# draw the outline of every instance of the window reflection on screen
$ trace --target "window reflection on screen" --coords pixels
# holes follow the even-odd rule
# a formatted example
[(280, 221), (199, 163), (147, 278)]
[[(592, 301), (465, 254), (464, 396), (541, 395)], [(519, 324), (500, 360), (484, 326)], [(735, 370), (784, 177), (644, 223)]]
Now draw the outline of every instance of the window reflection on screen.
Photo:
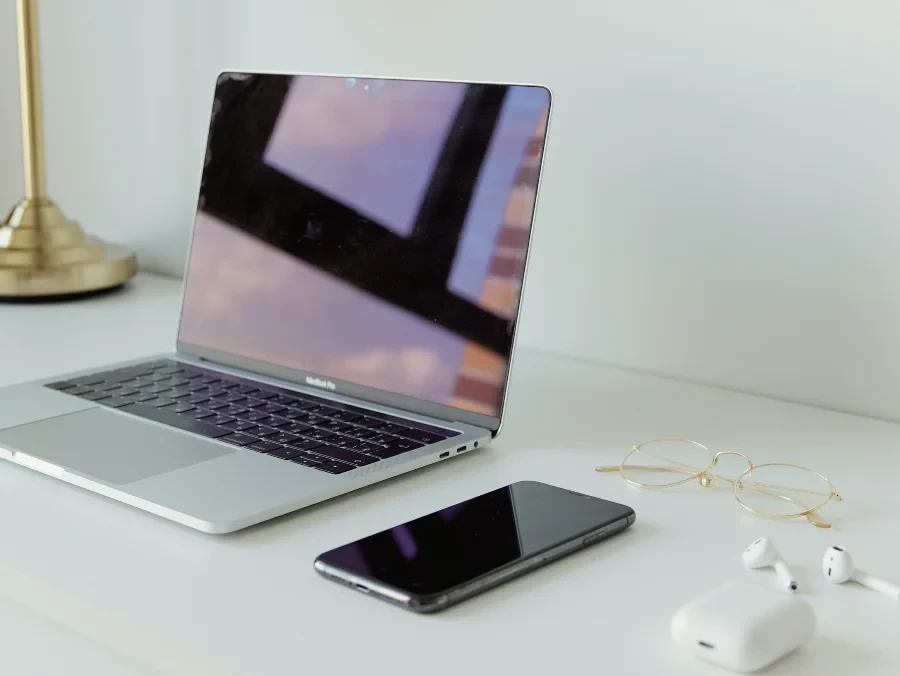
[(223, 75), (217, 87), (179, 337), (182, 342), (489, 415), (499, 414), (522, 279), (549, 103), (547, 90), (537, 87), (340, 78), (319, 76)]

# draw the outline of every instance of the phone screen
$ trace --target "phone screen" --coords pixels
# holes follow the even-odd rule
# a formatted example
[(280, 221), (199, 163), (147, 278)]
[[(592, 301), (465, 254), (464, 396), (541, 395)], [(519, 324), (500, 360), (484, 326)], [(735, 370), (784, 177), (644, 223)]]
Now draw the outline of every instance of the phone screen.
[(520, 482), (465, 501), (330, 551), (318, 557), (323, 563), (365, 579), (371, 579), (417, 596), (440, 594), (497, 569), (527, 558), (630, 516), (633, 512), (629, 507), (537, 482)]

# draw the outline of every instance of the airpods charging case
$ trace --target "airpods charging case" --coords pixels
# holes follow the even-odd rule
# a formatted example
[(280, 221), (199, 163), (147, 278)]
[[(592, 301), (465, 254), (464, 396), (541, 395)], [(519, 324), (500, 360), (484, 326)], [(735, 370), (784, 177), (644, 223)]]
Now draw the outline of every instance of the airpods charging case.
[(766, 667), (808, 641), (814, 633), (816, 620), (812, 607), (805, 601), (794, 595), (743, 582), (730, 582), (709, 592), (680, 608), (673, 617), (671, 623), (671, 634), (674, 641), (683, 651), (697, 658), (737, 672), (752, 672)]

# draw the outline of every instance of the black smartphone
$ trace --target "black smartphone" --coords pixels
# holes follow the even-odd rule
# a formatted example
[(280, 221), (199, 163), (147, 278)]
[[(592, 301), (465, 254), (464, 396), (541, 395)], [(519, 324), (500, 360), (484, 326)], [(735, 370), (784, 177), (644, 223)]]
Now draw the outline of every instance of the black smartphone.
[(324, 553), (315, 560), (315, 569), (324, 577), (407, 609), (423, 613), (436, 612), (623, 530), (635, 521), (635, 513), (630, 507), (539, 482), (525, 481), (492, 491)]

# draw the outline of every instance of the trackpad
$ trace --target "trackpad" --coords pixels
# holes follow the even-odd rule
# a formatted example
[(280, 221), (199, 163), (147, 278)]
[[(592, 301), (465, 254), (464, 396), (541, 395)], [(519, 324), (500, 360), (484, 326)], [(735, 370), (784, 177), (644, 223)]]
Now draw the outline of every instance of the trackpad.
[(102, 408), (94, 408), (88, 410), (61, 416), (0, 431), (0, 444), (10, 448), (108, 483), (122, 485), (236, 452), (231, 448), (207, 439)]

